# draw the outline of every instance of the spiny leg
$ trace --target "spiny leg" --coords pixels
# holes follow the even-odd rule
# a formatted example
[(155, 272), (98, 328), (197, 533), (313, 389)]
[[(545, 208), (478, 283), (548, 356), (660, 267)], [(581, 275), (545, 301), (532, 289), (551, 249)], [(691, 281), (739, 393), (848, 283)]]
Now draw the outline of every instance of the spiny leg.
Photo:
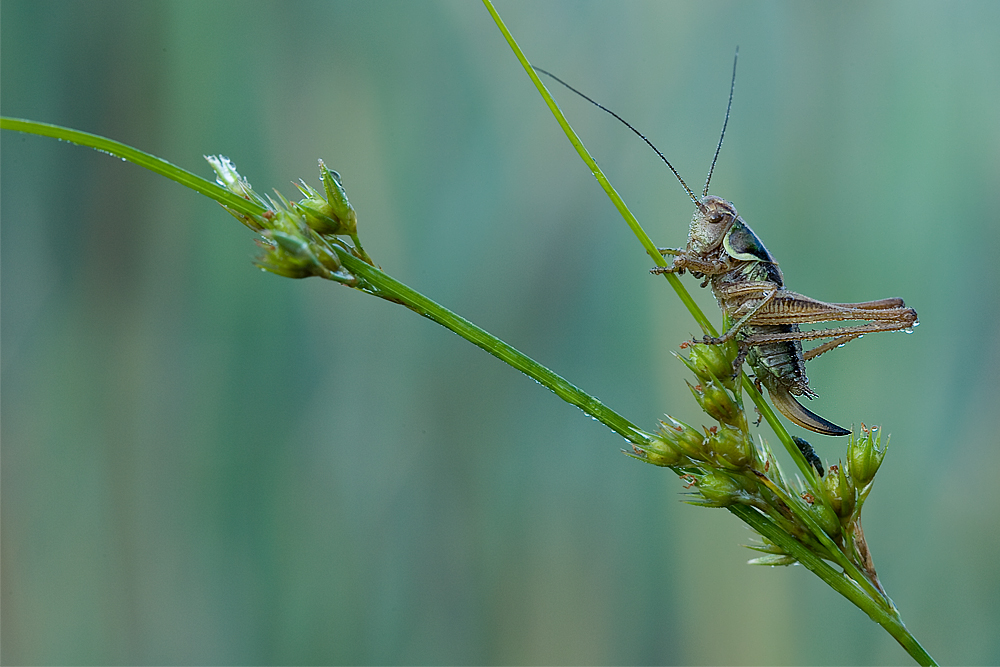
[[(747, 337), (744, 342), (751, 346), (777, 342), (813, 340), (825, 338), (843, 338), (847, 342), (864, 334), (902, 330), (912, 326), (913, 322), (884, 322), (874, 321), (863, 325), (812, 330), (765, 334), (757, 334)], [(824, 346), (815, 349), (824, 348), (812, 355), (814, 357), (832, 348)]]
[(832, 303), (829, 305), (845, 308), (872, 310), (878, 310), (898, 308), (905, 308), (905, 302), (900, 298), (888, 298), (864, 302), (850, 303)]
[(859, 337), (864, 334), (844, 336), (829, 341), (809, 350), (804, 353), (804, 360), (809, 361), (830, 350), (838, 348)]
[(669, 255), (674, 256), (680, 255), (684, 253), (684, 249), (666, 248), (656, 248), (660, 255), (665, 256)]
[(903, 329), (916, 324), (918, 321), (917, 312), (902, 305), (902, 300), (893, 298), (854, 304), (830, 304), (793, 292), (782, 290), (771, 302), (769, 306), (759, 312), (753, 324), (767, 325), (859, 320), (885, 323), (889, 327), (883, 330)]
[(734, 381), (738, 379), (744, 362), (750, 351), (750, 346), (745, 344), (741, 341), (738, 347), (738, 353), (733, 363), (733, 369), (734, 373), (733, 377)]

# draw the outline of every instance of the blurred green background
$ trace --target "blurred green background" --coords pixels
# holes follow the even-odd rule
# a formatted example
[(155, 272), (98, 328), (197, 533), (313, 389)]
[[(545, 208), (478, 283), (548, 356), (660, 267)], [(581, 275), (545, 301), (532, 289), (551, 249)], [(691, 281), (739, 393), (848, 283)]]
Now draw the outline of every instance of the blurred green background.
[[(622, 457), (622, 439), (462, 339), (407, 310), (319, 280), (292, 281), (254, 270), (252, 235), (214, 203), (132, 165), (67, 143), (2, 132), (2, 655), (3, 663), (132, 664), (498, 663), (899, 664), (909, 659), (887, 634), (805, 570), (748, 568), (750, 532), (726, 512), (684, 506), (673, 474)], [(779, 260), (790, 288), (832, 302), (901, 296), (921, 314), (917, 333), (873, 335), (811, 363), (815, 411), (840, 424), (880, 423), (893, 435), (890, 453), (866, 509), (865, 529), (882, 579), (916, 637), (943, 663), (987, 664), (1000, 662), (1000, 452), (996, 422), (1000, 398), (1000, 3), (832, 2), (498, 3), (527, 56), (612, 107), (649, 136), (698, 190), (722, 126), (734, 47), (741, 53), (733, 114), (711, 191), (732, 201)], [(3, 114), (62, 124), (116, 138), (210, 177), (203, 153), (225, 153), (262, 193), (303, 176), (315, 186), (317, 157), (343, 173), (367, 249), (387, 272), (492, 331), (649, 429), (664, 412), (701, 423), (672, 350), (696, 329), (565, 139), (482, 6), (474, 2), (50, 2), (5, 0), (0, 9)], [(553, 89), (577, 130), (654, 239), (663, 246), (683, 244), (693, 205), (653, 153), (613, 119), (560, 89)], [(845, 439), (810, 439), (828, 462), (843, 457)], [(698, 298), (717, 316), (710, 294)]]

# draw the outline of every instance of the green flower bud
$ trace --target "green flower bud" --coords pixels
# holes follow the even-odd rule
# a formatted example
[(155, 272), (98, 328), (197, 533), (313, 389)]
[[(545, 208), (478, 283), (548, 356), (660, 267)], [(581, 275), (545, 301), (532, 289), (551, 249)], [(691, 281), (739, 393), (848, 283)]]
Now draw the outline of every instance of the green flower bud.
[(315, 262), (317, 261), (310, 249), (308, 242), (301, 238), (281, 231), (272, 231), (266, 234), (266, 236), (277, 243), (276, 244), (286, 252), (294, 257), (307, 261)]
[(749, 465), (753, 460), (753, 447), (744, 433), (738, 429), (730, 426), (723, 425), (711, 434), (706, 443), (711, 452), (726, 462), (737, 468), (743, 468)]
[(856, 505), (856, 491), (853, 481), (850, 476), (846, 476), (842, 467), (834, 465), (830, 467), (829, 472), (822, 481), (831, 509), (839, 516), (843, 518), (851, 517)]
[(326, 197), (300, 179), (295, 185), (305, 197), (294, 205), (308, 226), (321, 235), (356, 235), (357, 231), (356, 213), (348, 201), (339, 174), (327, 168), (320, 159), (320, 175), (326, 193)]
[[(227, 157), (220, 156), (204, 156), (216, 173), (216, 182), (230, 192), (242, 198), (255, 203), (268, 210), (267, 213), (272, 213), (270, 204), (259, 196), (252, 188), (248, 181), (239, 174), (234, 165)], [(264, 217), (245, 214), (223, 205), (228, 212), (254, 231), (259, 232), (268, 227), (266, 220), (266, 214)]]
[(253, 191), (248, 181), (239, 174), (231, 160), (224, 156), (221, 155), (217, 156), (204, 156), (217, 175), (216, 182), (221, 186), (238, 196), (250, 199)]
[(717, 378), (725, 386), (730, 389), (734, 389), (735, 385), (733, 381), (733, 359), (729, 357), (723, 345), (709, 345), (701, 343), (695, 343), (690, 345), (691, 350), (688, 357), (689, 367), (702, 382), (707, 382)]
[(705, 412), (721, 423), (731, 425), (745, 431), (747, 427), (745, 415), (740, 407), (735, 402), (724, 388), (714, 381), (710, 381), (696, 386), (688, 385), (697, 401)]
[(357, 221), (355, 211), (349, 202), (342, 184), (342, 179), (338, 173), (327, 168), (321, 159), (319, 162), (320, 172), (330, 209), (331, 217), (337, 220), (344, 231), (336, 233), (354, 235), (357, 231)]
[(317, 258), (322, 265), (329, 270), (334, 272), (340, 270), (342, 266), (341, 260), (334, 251), (323, 245), (317, 244), (312, 248), (315, 253)]
[(277, 262), (267, 261), (267, 256), (254, 261), (254, 265), (264, 271), (270, 272), (280, 276), (295, 279), (307, 278), (315, 275), (310, 268), (285, 262)]
[(715, 472), (710, 472), (697, 481), (697, 488), (705, 499), (697, 504), (714, 507), (725, 507), (738, 502), (747, 496), (739, 484), (727, 475)]
[(806, 508), (808, 513), (824, 531), (829, 536), (835, 538), (841, 533), (841, 525), (837, 515), (832, 508), (822, 502), (818, 502), (812, 496), (807, 494), (803, 499), (806, 501)]
[(666, 419), (671, 423), (661, 421), (658, 436), (671, 445), (679, 452), (695, 460), (705, 460), (706, 456), (704, 449), (705, 436), (695, 429), (686, 424), (666, 415)]
[(847, 460), (848, 472), (859, 488), (863, 488), (870, 484), (885, 457), (888, 447), (881, 447), (881, 429), (874, 427), (869, 430), (862, 423), (860, 436), (851, 435), (848, 447)]
[(352, 230), (348, 230), (343, 224), (332, 216), (332, 208), (325, 199), (317, 197), (300, 200), (296, 205), (301, 211), (306, 224), (320, 234), (327, 235), (350, 234)]
[(327, 277), (330, 273), (320, 262), (310, 247), (308, 242), (300, 237), (280, 231), (270, 230), (263, 233), (263, 237), (272, 243), (262, 242), (258, 244), (265, 250), (265, 255), (257, 261), (256, 265), (263, 269), (282, 276), (292, 278), (303, 278), (315, 275)]
[(642, 446), (632, 446), (637, 455), (653, 465), (664, 467), (675, 466), (689, 460), (668, 440), (659, 436), (655, 436)]

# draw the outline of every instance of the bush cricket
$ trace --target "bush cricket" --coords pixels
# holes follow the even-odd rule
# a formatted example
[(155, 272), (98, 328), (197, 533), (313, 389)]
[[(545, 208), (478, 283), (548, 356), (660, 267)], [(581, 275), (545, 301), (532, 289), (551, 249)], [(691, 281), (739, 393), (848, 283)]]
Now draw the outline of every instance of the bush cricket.
[[(693, 277), (703, 279), (701, 287), (710, 286), (721, 308), (732, 325), (718, 337), (704, 336), (703, 343), (719, 344), (736, 339), (739, 353), (732, 367), (737, 377), (745, 360), (753, 369), (758, 385), (766, 387), (772, 402), (790, 421), (808, 430), (827, 435), (848, 435), (849, 431), (808, 410), (797, 401), (796, 396), (816, 397), (807, 380), (805, 362), (868, 333), (903, 330), (908, 332), (918, 324), (917, 313), (897, 297), (857, 303), (828, 303), (785, 289), (782, 274), (777, 263), (757, 236), (738, 214), (733, 204), (707, 192), (728, 124), (735, 84), (737, 50), (724, 124), (701, 197), (697, 197), (662, 153), (644, 136), (618, 115), (546, 71), (535, 68), (615, 117), (646, 142), (668, 166), (696, 206), (691, 223), (686, 247), (681, 249), (662, 248), (660, 253), (674, 257), (671, 266), (651, 269), (653, 274), (690, 272)], [(801, 331), (799, 324), (858, 321), (864, 324)], [(804, 353), (802, 341), (830, 339)]]

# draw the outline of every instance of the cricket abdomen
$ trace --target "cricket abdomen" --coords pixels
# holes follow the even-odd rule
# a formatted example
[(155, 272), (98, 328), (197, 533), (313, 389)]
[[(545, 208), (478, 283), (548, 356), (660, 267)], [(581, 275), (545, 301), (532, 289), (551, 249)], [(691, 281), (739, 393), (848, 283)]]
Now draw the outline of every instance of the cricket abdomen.
[[(816, 394), (809, 388), (806, 374), (801, 341), (781, 341), (751, 346), (746, 360), (754, 370), (758, 378), (770, 390), (772, 385), (780, 385), (793, 395), (804, 395), (812, 399)], [(781, 325), (746, 326), (740, 333), (742, 338), (763, 334), (784, 334), (798, 332), (799, 328), (796, 324)]]

